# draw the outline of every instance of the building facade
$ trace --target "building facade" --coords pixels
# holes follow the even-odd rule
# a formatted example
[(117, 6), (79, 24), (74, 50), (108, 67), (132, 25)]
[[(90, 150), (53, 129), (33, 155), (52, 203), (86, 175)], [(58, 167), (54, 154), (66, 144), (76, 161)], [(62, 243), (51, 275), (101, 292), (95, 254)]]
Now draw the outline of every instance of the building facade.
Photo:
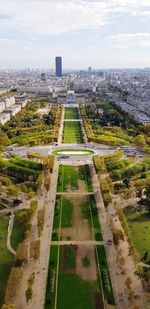
[(62, 58), (60, 57), (56, 57), (55, 60), (55, 68), (56, 76), (58, 77), (62, 77)]

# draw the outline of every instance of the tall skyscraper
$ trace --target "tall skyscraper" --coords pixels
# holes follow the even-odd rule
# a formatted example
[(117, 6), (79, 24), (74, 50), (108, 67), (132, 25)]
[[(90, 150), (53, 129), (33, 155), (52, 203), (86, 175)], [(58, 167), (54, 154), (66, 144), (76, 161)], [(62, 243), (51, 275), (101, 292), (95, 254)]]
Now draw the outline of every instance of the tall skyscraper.
[(88, 69), (88, 73), (91, 74), (92, 73), (92, 69), (91, 65)]
[(55, 66), (56, 76), (61, 77), (62, 75), (62, 58), (60, 57), (56, 57), (55, 60)]

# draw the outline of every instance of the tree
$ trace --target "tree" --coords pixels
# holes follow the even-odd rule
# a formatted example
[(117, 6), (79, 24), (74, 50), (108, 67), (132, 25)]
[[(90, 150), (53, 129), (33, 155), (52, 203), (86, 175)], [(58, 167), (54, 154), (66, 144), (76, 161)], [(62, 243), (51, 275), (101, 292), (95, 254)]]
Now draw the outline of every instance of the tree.
[(145, 206), (150, 212), (150, 185), (147, 185), (144, 191), (144, 193), (141, 197), (138, 203)]
[(130, 179), (126, 178), (124, 180), (123, 178), (123, 183), (128, 189), (130, 186)]
[(149, 184), (146, 188), (144, 194), (145, 192), (145, 197), (146, 205), (149, 209), (150, 211), (150, 186)]
[(16, 254), (16, 266), (20, 267), (20, 265), (21, 267), (23, 263), (27, 263), (28, 255), (28, 247), (26, 242), (24, 241), (21, 243), (20, 243), (17, 249)]
[(14, 305), (12, 304), (4, 304), (2, 307), (2, 309), (15, 309)]
[(133, 301), (135, 298), (135, 294), (134, 290), (130, 288), (129, 290), (128, 297), (131, 302), (133, 302)]
[(17, 190), (19, 189), (14, 186), (14, 185), (10, 185), (7, 189), (7, 191), (8, 195), (16, 197), (18, 197), (19, 191)]
[(20, 283), (21, 283), (22, 273), (22, 268), (18, 267), (12, 267), (11, 272), (10, 272), (8, 281), (6, 290), (5, 299), (5, 303), (13, 303), (14, 300), (16, 296), (19, 289)]
[(34, 259), (34, 260), (38, 260), (40, 256), (40, 240), (34, 240), (36, 241), (31, 241), (30, 244), (30, 257)]
[(119, 259), (120, 266), (123, 267), (125, 264), (125, 257), (123, 256), (122, 255)]
[(139, 148), (143, 148), (146, 144), (145, 137), (143, 134), (138, 134), (140, 135), (137, 135), (135, 139), (135, 143)]
[(126, 284), (127, 289), (131, 289), (131, 286), (132, 280), (130, 276), (128, 276), (125, 281), (125, 286)]
[(136, 192), (136, 196), (137, 198), (141, 198), (142, 196), (142, 188), (139, 188)]

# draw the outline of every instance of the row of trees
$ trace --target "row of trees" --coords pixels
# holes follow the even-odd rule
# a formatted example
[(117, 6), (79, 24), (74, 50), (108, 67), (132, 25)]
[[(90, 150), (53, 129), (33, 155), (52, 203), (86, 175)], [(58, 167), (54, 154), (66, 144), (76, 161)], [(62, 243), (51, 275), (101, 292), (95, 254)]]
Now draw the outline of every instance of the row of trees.
[(0, 141), (2, 141), (1, 145), (4, 145), (0, 151), (3, 151), (5, 146), (11, 143), (17, 143), (22, 145), (26, 144), (32, 146), (40, 144), (46, 144), (51, 142), (55, 139), (58, 134), (58, 129), (60, 122), (62, 107), (60, 106), (52, 106), (51, 110), (49, 111), (48, 115), (41, 115), (36, 111), (40, 108), (48, 104), (47, 101), (40, 100), (36, 100), (28, 103), (26, 107), (22, 110), (2, 127), (0, 131)]
[(83, 118), (85, 128), (89, 141), (115, 146), (120, 145), (126, 145), (130, 143), (134, 143), (141, 149), (142, 149), (148, 153), (150, 153), (150, 142), (149, 131), (150, 133), (149, 125), (143, 126), (136, 123), (133, 117), (126, 113), (122, 111), (116, 106), (114, 106), (111, 102), (99, 100), (94, 105), (80, 106), (81, 114)]

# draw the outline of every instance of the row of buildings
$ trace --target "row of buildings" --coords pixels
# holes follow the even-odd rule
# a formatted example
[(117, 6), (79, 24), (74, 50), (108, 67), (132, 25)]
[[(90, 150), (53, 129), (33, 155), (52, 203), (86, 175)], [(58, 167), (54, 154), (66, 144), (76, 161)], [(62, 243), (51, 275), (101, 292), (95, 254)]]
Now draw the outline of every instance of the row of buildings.
[[(81, 103), (92, 102), (92, 100), (95, 96), (99, 98), (109, 99), (120, 108), (134, 116), (137, 121), (143, 124), (150, 122), (150, 69), (148, 72), (144, 70), (110, 70), (94, 72), (90, 67), (88, 71), (70, 72), (62, 76), (62, 59), (57, 58), (56, 59), (56, 74), (50, 74), (50, 72), (45, 70), (33, 70), (13, 71), (9, 72), (5, 71), (0, 73), (0, 91), (5, 89), (6, 91), (12, 89), (12, 88), (17, 90), (17, 96), (24, 96), (25, 98), (40, 97), (46, 97), (52, 103)], [(4, 110), (12, 109), (13, 104), (7, 99), (4, 103), (1, 100), (0, 108), (1, 114)], [(15, 113), (15, 106), (14, 109), (13, 113)], [(12, 104), (11, 107), (7, 105)]]
[(10, 120), (11, 116), (15, 116), (21, 109), (27, 105), (28, 101), (24, 96), (5, 96), (3, 97), (4, 96), (0, 97), (0, 124), (3, 125), (8, 121)]

